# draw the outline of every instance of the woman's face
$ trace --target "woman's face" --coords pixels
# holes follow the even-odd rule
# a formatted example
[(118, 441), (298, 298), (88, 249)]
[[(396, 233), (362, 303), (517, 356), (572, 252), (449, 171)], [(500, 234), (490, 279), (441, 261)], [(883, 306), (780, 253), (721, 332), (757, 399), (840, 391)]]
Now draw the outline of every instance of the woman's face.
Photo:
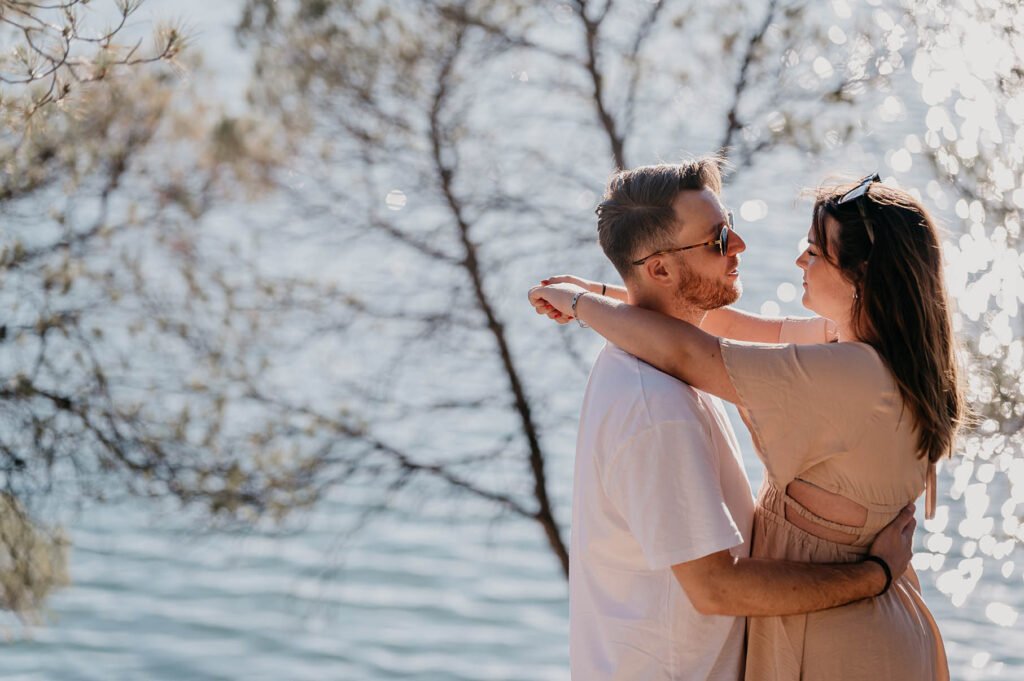
[(803, 306), (821, 316), (844, 325), (849, 321), (856, 288), (842, 276), (839, 268), (828, 261), (824, 256), (823, 248), (831, 248), (828, 253), (835, 258), (835, 245), (840, 227), (837, 221), (830, 216), (826, 216), (826, 232), (829, 244), (816, 244), (813, 229), (808, 232), (808, 245), (795, 262), (803, 271), (803, 293), (802, 302)]

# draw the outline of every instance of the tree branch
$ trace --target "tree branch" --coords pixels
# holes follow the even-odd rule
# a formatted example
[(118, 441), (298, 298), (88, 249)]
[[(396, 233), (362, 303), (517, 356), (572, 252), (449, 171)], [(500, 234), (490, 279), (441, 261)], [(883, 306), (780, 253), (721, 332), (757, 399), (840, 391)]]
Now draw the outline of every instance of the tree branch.
[(661, 11), (668, 4), (663, 0), (656, 0), (638, 29), (626, 61), (632, 68), (623, 109), (623, 137), (627, 137), (632, 128), (634, 120), (636, 99), (642, 72), (641, 63), (639, 56), (644, 44), (656, 25)]
[(617, 127), (617, 123), (605, 103), (604, 76), (598, 64), (598, 49), (600, 25), (613, 3), (609, 0), (597, 19), (591, 20), (587, 15), (588, 0), (576, 0), (577, 12), (582, 24), (587, 54), (584, 65), (593, 85), (592, 100), (599, 121), (608, 139), (616, 169), (623, 169), (627, 167), (624, 150), (624, 139)]
[(509, 346), (504, 327), (497, 315), (485, 289), (482, 270), (477, 255), (477, 246), (470, 236), (471, 227), (466, 220), (461, 203), (457, 197), (453, 186), (454, 170), (444, 162), (444, 147), (446, 139), (441, 120), (442, 111), (447, 98), (454, 65), (461, 49), (463, 34), (461, 28), (457, 33), (451, 48), (442, 62), (430, 112), (430, 140), (433, 162), (440, 181), (440, 188), (450, 209), (465, 254), (462, 265), (471, 282), (477, 306), (486, 319), (488, 328), (496, 344), (520, 420), (529, 451), (529, 464), (534, 480), (534, 496), (538, 503), (536, 518), (544, 528), (550, 545), (562, 563), (563, 571), (568, 575), (568, 552), (554, 518), (551, 502), (548, 494), (545, 469), (545, 458), (527, 396)]
[(762, 43), (769, 27), (774, 19), (778, 6), (778, 0), (769, 0), (769, 5), (765, 18), (758, 29), (748, 40), (737, 79), (734, 84), (733, 101), (727, 117), (727, 126), (722, 141), (719, 146), (719, 153), (724, 159), (728, 157), (735, 133), (744, 127), (739, 118), (738, 111), (743, 97), (748, 87), (748, 78), (749, 70), (755, 58), (755, 53)]

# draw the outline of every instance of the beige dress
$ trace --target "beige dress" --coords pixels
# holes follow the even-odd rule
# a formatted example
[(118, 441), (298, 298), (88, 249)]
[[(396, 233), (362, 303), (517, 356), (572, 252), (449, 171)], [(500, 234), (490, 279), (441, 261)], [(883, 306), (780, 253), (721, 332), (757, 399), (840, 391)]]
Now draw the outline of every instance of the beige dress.
[[(924, 491), (928, 462), (919, 458), (911, 414), (905, 410), (893, 377), (871, 346), (859, 343), (754, 345), (722, 339), (721, 348), (727, 370), (739, 396), (738, 407), (753, 436), (755, 448), (767, 471), (755, 511), (752, 545), (753, 557), (820, 563), (843, 563), (861, 560), (878, 531)], [(910, 573), (895, 581), (886, 595), (819, 612), (793, 616), (749, 618), (746, 678), (751, 681), (832, 681), (948, 681), (948, 667), (940, 633), (920, 594), (916, 579)], [(796, 478), (845, 497), (868, 509), (864, 527), (843, 526), (815, 515), (786, 494), (786, 487)], [(846, 544), (825, 540), (802, 530), (786, 519), (797, 513), (821, 525), (857, 537)]]

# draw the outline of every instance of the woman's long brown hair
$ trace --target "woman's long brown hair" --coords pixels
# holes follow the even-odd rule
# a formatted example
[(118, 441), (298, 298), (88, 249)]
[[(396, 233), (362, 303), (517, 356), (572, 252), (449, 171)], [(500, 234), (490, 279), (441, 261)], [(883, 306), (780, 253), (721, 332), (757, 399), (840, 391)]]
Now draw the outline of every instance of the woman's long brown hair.
[[(948, 297), (943, 280), (941, 246), (937, 228), (925, 209), (909, 193), (877, 182), (870, 185), (866, 195), (839, 205), (839, 198), (854, 185), (818, 189), (811, 230), (817, 243), (826, 244), (825, 258), (839, 268), (844, 278), (856, 287), (851, 320), (858, 337), (875, 348), (893, 375), (905, 404), (915, 419), (920, 453), (933, 462), (952, 452), (956, 432), (965, 418), (965, 400), (960, 380)], [(838, 238), (830, 241), (826, 231), (826, 215), (839, 222)], [(864, 218), (870, 221), (871, 238)]]

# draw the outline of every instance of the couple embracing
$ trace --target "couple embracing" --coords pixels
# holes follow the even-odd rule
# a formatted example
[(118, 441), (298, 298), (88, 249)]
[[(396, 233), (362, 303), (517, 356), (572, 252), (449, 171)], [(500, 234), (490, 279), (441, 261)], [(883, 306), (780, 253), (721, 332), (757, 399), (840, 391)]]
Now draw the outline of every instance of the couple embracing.
[[(964, 411), (936, 227), (915, 198), (870, 176), (857, 184), (819, 189), (805, 249), (796, 262), (804, 274), (803, 304), (818, 316), (805, 319), (760, 317), (727, 307), (740, 297), (739, 255), (746, 248), (720, 198), (721, 180), (718, 159), (707, 157), (680, 164), (643, 167), (615, 174), (597, 211), (599, 243), (623, 279), (624, 288), (566, 276), (552, 278), (529, 292), (536, 311), (562, 323), (588, 325), (609, 341), (593, 366), (583, 403), (575, 463), (570, 570), (570, 659), (574, 681), (778, 680), (925, 681), (949, 679), (944, 646), (910, 563), (914, 501), (926, 490), (926, 516), (933, 512), (935, 461), (949, 453)], [(736, 404), (766, 472), (755, 502), (722, 400)]]

